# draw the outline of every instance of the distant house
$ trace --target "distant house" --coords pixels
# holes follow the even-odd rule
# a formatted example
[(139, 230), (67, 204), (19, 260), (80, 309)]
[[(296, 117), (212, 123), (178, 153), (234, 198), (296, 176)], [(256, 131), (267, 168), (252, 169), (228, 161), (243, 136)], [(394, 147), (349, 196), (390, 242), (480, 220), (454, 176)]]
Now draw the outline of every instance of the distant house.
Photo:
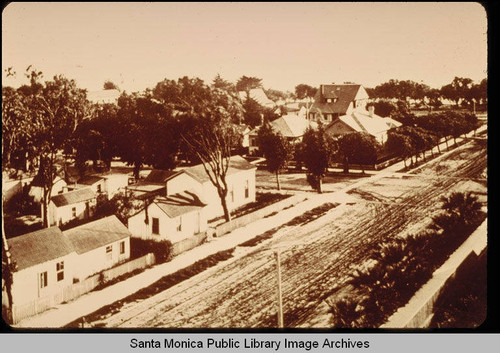
[(146, 199), (153, 198), (157, 196), (165, 195), (166, 182), (169, 178), (177, 173), (176, 171), (164, 170), (155, 170), (157, 169), (151, 171), (145, 179), (138, 182), (134, 184), (127, 186), (127, 190), (131, 192), (136, 197), (140, 199)]
[[(43, 199), (43, 184), (38, 174), (37, 174), (33, 179), (30, 185), (29, 195), (33, 197), (35, 202), (41, 203)], [(60, 177), (56, 176), (54, 179), (51, 192), (51, 196), (64, 192), (64, 189), (67, 185), (66, 181)]]
[(63, 232), (64, 235), (70, 242), (77, 255), (74, 262), (75, 266), (73, 273), (74, 277), (80, 280), (125, 261), (130, 258), (130, 233), (126, 226), (124, 225), (113, 215), (69, 229)]
[[(270, 122), (270, 124), (274, 131), (278, 132), (290, 142), (292, 143), (296, 143), (301, 141), (304, 134), (309, 127), (313, 128), (317, 128), (317, 123), (313, 121), (308, 120), (303, 117), (298, 116), (297, 114), (290, 113)], [(259, 147), (257, 141), (259, 126), (253, 130), (249, 133), (251, 144), (249, 148), (249, 153), (251, 154), (258, 150)]]
[(365, 89), (360, 84), (321, 84), (314, 98), (314, 102), (309, 110), (309, 120), (320, 122), (326, 124), (341, 116), (350, 114), (355, 110), (364, 111), (369, 98), (369, 97)]
[(163, 240), (169, 240), (174, 244), (196, 234), (207, 231), (207, 219), (204, 210), (206, 204), (202, 202), (196, 194), (185, 191), (164, 197), (158, 197), (139, 212), (128, 219), (128, 227), (133, 236), (139, 237), (144, 239)]
[(118, 193), (125, 190), (128, 185), (129, 176), (127, 174), (113, 173), (107, 173), (99, 176), (105, 179), (104, 188), (104, 192), (108, 193), (108, 198), (111, 198)]
[(76, 261), (76, 253), (70, 241), (63, 234), (58, 227), (52, 227), (15, 237), (7, 240), (12, 261), (16, 263), (17, 269), (13, 274), (12, 296), (14, 305), (19, 306), (40, 298), (53, 296), (58, 293), (64, 288), (72, 284)]
[(382, 118), (374, 113), (374, 107), (370, 106), (368, 111), (359, 110), (353, 111), (350, 114), (341, 116), (337, 118), (325, 128), (325, 132), (335, 137), (354, 132), (362, 132), (367, 133), (372, 136), (382, 145), (387, 139), (387, 132), (392, 128), (400, 126), (402, 124), (390, 118)]
[(48, 209), (48, 218), (50, 226), (58, 225), (62, 225), (74, 219), (87, 219), (92, 215), (96, 200), (96, 196), (90, 187), (79, 189), (65, 193), (59, 194), (51, 197)]
[(249, 133), (250, 135), (251, 129), (248, 125), (244, 124), (238, 124), (240, 125), (236, 125), (236, 129), (241, 138), (242, 147), (247, 148), (250, 146)]
[(256, 88), (254, 89), (250, 89), (248, 92), (244, 91), (239, 91), (238, 93), (241, 101), (245, 102), (247, 98), (250, 98), (256, 101), (261, 105), (265, 107), (272, 108), (276, 106), (275, 102), (269, 99), (266, 94), (262, 88)]
[(104, 192), (105, 186), (105, 180), (103, 177), (95, 175), (88, 175), (81, 178), (77, 181), (76, 189), (90, 188), (95, 194), (99, 194)]

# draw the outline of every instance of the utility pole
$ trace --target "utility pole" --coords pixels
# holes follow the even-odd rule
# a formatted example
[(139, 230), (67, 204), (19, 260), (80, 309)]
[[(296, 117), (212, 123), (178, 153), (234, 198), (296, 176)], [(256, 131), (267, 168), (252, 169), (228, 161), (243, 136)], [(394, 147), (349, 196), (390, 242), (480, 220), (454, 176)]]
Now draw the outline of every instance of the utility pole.
[(275, 255), (277, 263), (277, 275), (278, 295), (278, 325), (279, 329), (284, 327), (283, 318), (282, 297), (281, 279), (280, 258), (280, 251), (279, 249), (275, 251)]

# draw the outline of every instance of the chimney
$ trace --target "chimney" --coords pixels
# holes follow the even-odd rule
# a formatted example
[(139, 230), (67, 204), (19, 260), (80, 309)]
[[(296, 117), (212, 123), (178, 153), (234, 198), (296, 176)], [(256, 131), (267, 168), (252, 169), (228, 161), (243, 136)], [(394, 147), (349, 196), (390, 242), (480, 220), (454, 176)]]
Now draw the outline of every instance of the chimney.
[(369, 107), (368, 105), (369, 116), (372, 117), (374, 116), (374, 105), (370, 105)]

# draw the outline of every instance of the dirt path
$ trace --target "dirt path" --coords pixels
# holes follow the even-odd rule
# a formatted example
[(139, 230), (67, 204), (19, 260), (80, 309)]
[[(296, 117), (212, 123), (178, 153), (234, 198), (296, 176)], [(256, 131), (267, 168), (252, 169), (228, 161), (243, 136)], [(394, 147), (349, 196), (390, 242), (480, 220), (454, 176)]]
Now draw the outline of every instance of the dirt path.
[(273, 249), (283, 248), (281, 256), (283, 298), (286, 327), (310, 327), (323, 310), (324, 300), (343, 285), (356, 266), (362, 266), (370, 257), (372, 251), (378, 243), (401, 234), (417, 231), (425, 226), (436, 208), (442, 195), (460, 188), (464, 180), (481, 178), (486, 167), (486, 149), (479, 144), (471, 143), (456, 150), (435, 162), (431, 162), (410, 175), (395, 175), (385, 174), (354, 187), (349, 192), (350, 196), (357, 198), (358, 202), (341, 205), (319, 218), (307, 224), (279, 229), (273, 238), (257, 248), (225, 262), (136, 305), (129, 311), (124, 310), (99, 323), (107, 327), (269, 327), (276, 326), (276, 279)]

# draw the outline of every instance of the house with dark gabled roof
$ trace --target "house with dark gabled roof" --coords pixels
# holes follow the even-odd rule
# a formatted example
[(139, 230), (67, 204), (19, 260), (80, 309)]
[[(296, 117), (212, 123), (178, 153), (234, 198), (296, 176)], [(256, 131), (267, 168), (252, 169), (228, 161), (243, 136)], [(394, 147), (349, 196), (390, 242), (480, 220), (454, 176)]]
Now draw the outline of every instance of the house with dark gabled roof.
[(365, 110), (369, 97), (363, 86), (358, 84), (321, 84), (314, 98), (314, 102), (309, 110), (308, 119), (314, 121), (320, 122), (327, 124), (331, 122), (335, 119), (343, 115), (348, 115), (354, 110)]
[(58, 225), (62, 225), (74, 219), (87, 219), (93, 215), (96, 202), (96, 196), (90, 187), (80, 189), (52, 196), (48, 206), (48, 218), (50, 226)]

